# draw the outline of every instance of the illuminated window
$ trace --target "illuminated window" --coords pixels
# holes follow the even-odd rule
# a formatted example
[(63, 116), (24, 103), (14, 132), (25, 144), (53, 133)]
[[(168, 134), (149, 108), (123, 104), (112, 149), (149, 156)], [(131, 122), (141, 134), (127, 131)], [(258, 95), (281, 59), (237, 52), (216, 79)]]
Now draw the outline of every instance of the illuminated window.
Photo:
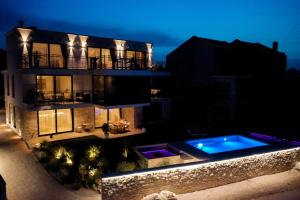
[(61, 47), (61, 45), (57, 44), (50, 44), (50, 66), (53, 67), (58, 68), (62, 68), (64, 67), (63, 58)]
[(56, 114), (57, 118), (57, 132), (63, 132), (72, 131), (72, 116), (71, 109), (59, 109)]
[(71, 76), (56, 76), (55, 78), (56, 88), (55, 92), (57, 96), (56, 95), (57, 100), (61, 99), (63, 100), (72, 99), (72, 80)]
[(32, 65), (35, 67), (48, 67), (48, 44), (46, 43), (33, 43), (32, 52)]
[(109, 69), (113, 68), (112, 67), (112, 62), (110, 49), (101, 49), (102, 53), (102, 58), (101, 60), (102, 64), (102, 68)]
[(32, 65), (35, 67), (49, 67), (48, 59), (49, 60), (50, 58), (50, 67), (58, 68), (62, 68), (64, 67), (64, 63), (62, 51), (61, 46), (60, 44), (56, 44), (38, 43), (33, 43), (32, 54)]
[(37, 76), (37, 90), (38, 94), (37, 96), (38, 100), (42, 101), (47, 100), (53, 100), (54, 98), (54, 76)]
[(88, 47), (88, 58), (89, 66), (92, 68), (98, 68), (100, 65), (100, 48), (94, 48)]
[(118, 122), (120, 119), (120, 109), (118, 108), (114, 108), (116, 109), (109, 109), (109, 122), (112, 123)]
[(39, 111), (39, 134), (42, 135), (48, 134), (52, 134), (56, 132), (55, 110), (42, 110), (44, 111)]
[(37, 84), (38, 100), (42, 101), (49, 100), (55, 100), (53, 99), (60, 100), (67, 100), (72, 99), (72, 77), (70, 76), (39, 76), (38, 74), (37, 79)]
[(101, 126), (105, 123), (108, 123), (107, 109), (103, 109), (96, 107), (95, 108), (95, 126), (98, 127), (103, 127)]
[(55, 134), (55, 133), (72, 131), (73, 130), (72, 111), (71, 109), (58, 109), (56, 110), (46, 110), (38, 111), (39, 123), (39, 135)]

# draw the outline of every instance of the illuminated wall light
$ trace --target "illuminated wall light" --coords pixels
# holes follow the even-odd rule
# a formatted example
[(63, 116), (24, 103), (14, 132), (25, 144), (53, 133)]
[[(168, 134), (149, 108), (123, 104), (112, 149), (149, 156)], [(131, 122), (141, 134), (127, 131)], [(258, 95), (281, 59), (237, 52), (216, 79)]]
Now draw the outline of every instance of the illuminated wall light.
[(84, 49), (87, 47), (87, 42), (88, 36), (79, 36), (81, 43), (81, 48)]
[(148, 43), (146, 44), (147, 48), (147, 57), (148, 55), (147, 59), (148, 63), (147, 62), (148, 67), (150, 67), (151, 69), (152, 65), (152, 59), (153, 45), (150, 43)]
[(126, 41), (122, 40), (114, 40), (115, 42), (117, 53), (117, 58), (122, 58), (124, 57), (124, 53)]
[(74, 45), (75, 37), (76, 39), (77, 35), (71, 34), (67, 34), (68, 36), (69, 41), (68, 44), (68, 45), (71, 49)]
[(28, 47), (27, 49), (28, 44), (29, 36), (32, 30), (31, 29), (17, 28), (17, 29), (19, 32), (21, 36), (20, 40), (22, 41), (21, 46), (23, 46), (22, 54), (24, 55), (28, 54)]
[(31, 29), (17, 28), (21, 36), (21, 40), (23, 43), (27, 43), (29, 38), (29, 36), (32, 30)]

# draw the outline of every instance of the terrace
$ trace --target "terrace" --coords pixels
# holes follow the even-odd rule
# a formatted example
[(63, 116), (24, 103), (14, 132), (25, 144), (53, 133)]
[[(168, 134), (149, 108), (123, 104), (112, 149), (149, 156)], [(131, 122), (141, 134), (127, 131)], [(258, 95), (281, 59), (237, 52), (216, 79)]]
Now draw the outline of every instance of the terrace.
[(84, 56), (67, 56), (66, 59), (63, 55), (55, 54), (44, 54), (36, 53), (31, 56), (27, 54), (22, 55), (20, 59), (20, 68), (25, 69), (31, 68), (50, 69), (95, 69), (93, 70), (99, 69), (122, 70), (151, 70), (152, 68), (146, 65), (147, 60), (143, 58), (128, 57), (116, 58), (109, 55), (98, 57), (90, 57), (88, 58)]

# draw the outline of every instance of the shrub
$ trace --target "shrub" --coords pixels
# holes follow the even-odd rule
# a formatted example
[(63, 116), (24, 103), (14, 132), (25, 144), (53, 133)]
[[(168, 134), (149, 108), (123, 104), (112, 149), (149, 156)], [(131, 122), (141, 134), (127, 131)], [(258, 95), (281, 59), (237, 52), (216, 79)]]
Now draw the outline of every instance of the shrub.
[(97, 159), (101, 152), (101, 147), (94, 146), (90, 146), (86, 152), (87, 159), (91, 161), (93, 161)]
[(136, 167), (135, 163), (133, 162), (124, 161), (120, 162), (117, 166), (117, 171), (131, 171), (135, 169)]
[(138, 164), (139, 168), (143, 169), (148, 168), (147, 160), (145, 159), (139, 159)]
[(59, 170), (60, 164), (59, 160), (55, 159), (56, 158), (51, 158), (46, 168), (53, 172), (57, 172)]
[(38, 160), (42, 163), (45, 163), (49, 161), (50, 157), (49, 153), (45, 151), (41, 151), (37, 153)]
[(41, 141), (40, 147), (39, 147), (41, 151), (49, 151), (50, 152), (52, 148), (52, 144), (51, 143), (47, 141), (43, 141), (42, 143)]

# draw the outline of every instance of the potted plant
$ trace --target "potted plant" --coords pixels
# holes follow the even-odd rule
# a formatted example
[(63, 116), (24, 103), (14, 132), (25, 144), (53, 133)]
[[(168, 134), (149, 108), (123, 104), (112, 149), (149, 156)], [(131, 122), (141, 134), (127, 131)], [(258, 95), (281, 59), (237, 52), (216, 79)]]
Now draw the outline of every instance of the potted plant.
[(104, 123), (101, 128), (102, 128), (103, 131), (106, 136), (108, 136), (109, 129), (109, 125), (106, 123)]

